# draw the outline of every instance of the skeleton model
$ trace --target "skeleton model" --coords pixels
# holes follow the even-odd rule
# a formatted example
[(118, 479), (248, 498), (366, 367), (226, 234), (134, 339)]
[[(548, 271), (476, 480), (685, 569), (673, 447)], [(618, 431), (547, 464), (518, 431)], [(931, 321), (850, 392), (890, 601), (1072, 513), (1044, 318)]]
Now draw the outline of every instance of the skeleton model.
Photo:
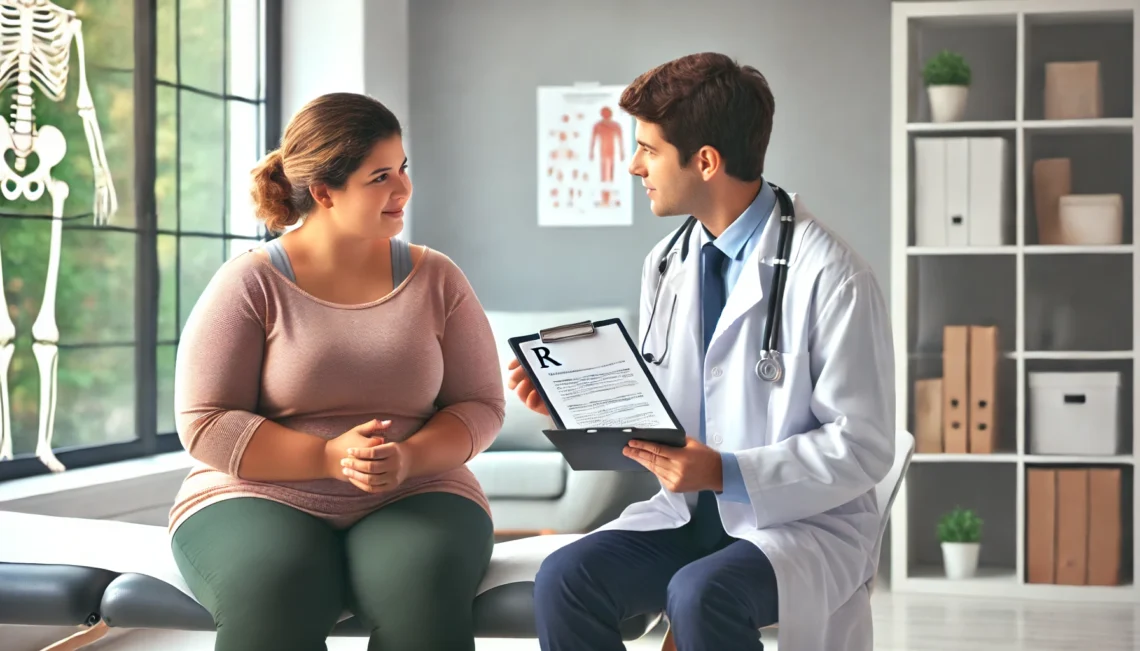
[[(63, 102), (68, 81), (71, 44), (76, 44), (79, 80), (77, 110), (85, 129), (94, 170), (94, 224), (103, 226), (117, 210), (117, 202), (86, 77), (81, 21), (73, 13), (46, 0), (0, 0), (0, 92), (15, 91), (10, 123), (0, 116), (0, 192), (7, 203), (23, 199), (34, 202), (47, 193), (52, 205), (49, 259), (42, 306), (32, 327), (33, 349), (39, 372), (40, 394), (36, 456), (55, 473), (64, 469), (52, 451), (56, 395), (59, 333), (55, 309), (60, 262), (63, 208), (70, 191), (68, 185), (52, 176), (52, 171), (66, 156), (66, 141), (61, 131), (53, 125), (37, 125), (34, 109), (35, 89), (52, 102)], [(0, 460), (12, 458), (12, 434), (8, 379), (8, 372), (14, 351), (15, 328), (7, 308), (2, 270), (0, 266), (0, 455)], [(28, 170), (28, 158), (34, 153), (39, 160), (35, 168)]]

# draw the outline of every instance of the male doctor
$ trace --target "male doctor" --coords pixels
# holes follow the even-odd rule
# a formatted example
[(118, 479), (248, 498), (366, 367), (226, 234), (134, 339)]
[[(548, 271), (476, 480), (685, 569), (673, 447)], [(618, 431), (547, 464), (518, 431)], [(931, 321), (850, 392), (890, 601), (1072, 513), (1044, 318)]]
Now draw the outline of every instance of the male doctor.
[[(894, 457), (894, 358), (886, 304), (870, 267), (793, 196), (795, 219), (777, 346), (783, 365), (782, 377), (769, 382), (757, 372), (777, 258), (781, 210), (774, 188), (762, 177), (774, 112), (774, 99), (762, 74), (721, 54), (703, 53), (676, 59), (641, 75), (624, 92), (619, 105), (636, 118), (637, 149), (628, 169), (642, 180), (656, 216), (693, 215), (699, 223), (686, 238), (666, 237), (644, 258), (639, 333), (651, 372), (689, 436), (682, 449), (634, 441), (624, 451), (658, 477), (663, 489), (649, 500), (630, 505), (616, 520), (556, 551), (542, 563), (535, 584), (536, 623), (543, 650), (623, 650), (618, 622), (637, 613), (665, 611), (679, 651), (763, 650), (758, 629), (778, 622), (780, 651), (830, 651), (872, 648), (869, 586), (877, 566), (880, 522), (873, 488), (889, 471)], [(512, 361), (509, 385), (532, 410), (548, 413), (522, 368)]]

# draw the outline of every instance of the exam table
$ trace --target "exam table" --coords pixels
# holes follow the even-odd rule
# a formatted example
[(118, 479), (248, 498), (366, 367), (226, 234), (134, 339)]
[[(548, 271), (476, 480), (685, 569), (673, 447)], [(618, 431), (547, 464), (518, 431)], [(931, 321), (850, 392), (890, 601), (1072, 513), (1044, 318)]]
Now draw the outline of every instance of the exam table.
[[(0, 511), (0, 624), (86, 627), (74, 636), (49, 647), (44, 651), (72, 651), (96, 640), (112, 628), (148, 628), (205, 631), (215, 630), (210, 614), (191, 596), (171, 556), (165, 527), (112, 521), (34, 515)], [(490, 565), (474, 602), (476, 636), (482, 638), (536, 638), (533, 613), (533, 580), (543, 559), (559, 547), (580, 538), (582, 534), (554, 534), (496, 543)], [(914, 438), (908, 431), (896, 431), (894, 464), (874, 490), (882, 518), (875, 550), (880, 549), (893, 503), (914, 454)], [(624, 640), (640, 639), (660, 622), (662, 613), (627, 618), (621, 628)], [(347, 612), (333, 631), (334, 636), (367, 636), (367, 632)]]
[[(114, 628), (134, 628), (214, 631), (212, 616), (191, 595), (171, 556), (165, 527), (114, 521), (35, 515), (0, 511), (0, 624), (85, 627), (71, 637), (47, 648), (53, 651), (72, 651), (95, 641)], [(559, 547), (581, 537), (577, 534), (556, 534), (497, 543), (474, 605), (476, 636), (482, 638), (536, 638), (533, 605), (533, 579), (543, 558)], [(624, 639), (633, 640), (643, 636), (659, 623), (661, 613), (630, 618), (621, 625)], [(368, 631), (347, 611), (332, 632), (333, 636), (368, 636)]]

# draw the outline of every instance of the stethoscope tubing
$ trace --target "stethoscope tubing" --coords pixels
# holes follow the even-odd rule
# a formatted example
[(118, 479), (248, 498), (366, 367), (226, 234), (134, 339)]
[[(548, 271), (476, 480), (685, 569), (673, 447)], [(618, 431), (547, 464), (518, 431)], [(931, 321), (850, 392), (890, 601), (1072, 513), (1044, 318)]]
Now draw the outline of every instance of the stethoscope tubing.
[[(770, 184), (776, 194), (780, 207), (780, 225), (773, 279), (773, 293), (769, 301), (767, 318), (763, 336), (762, 359), (758, 361), (755, 370), (758, 377), (770, 381), (778, 381), (782, 375), (782, 367), (776, 347), (779, 336), (783, 300), (791, 252), (795, 217), (794, 206), (786, 191), (774, 184)], [(664, 359), (668, 350), (673, 318), (677, 297), (673, 296), (673, 303), (667, 326), (665, 348), (660, 358), (644, 351), (657, 310), (662, 285), (669, 268), (671, 258), (678, 253), (674, 249), (678, 240), (683, 237), (680, 253), (682, 265), (687, 257), (690, 237), (697, 220), (690, 216), (674, 234), (665, 248), (665, 252), (658, 264), (658, 281), (645, 336), (642, 342), (642, 355), (646, 362), (660, 364)], [(762, 371), (764, 366), (768, 373)]]

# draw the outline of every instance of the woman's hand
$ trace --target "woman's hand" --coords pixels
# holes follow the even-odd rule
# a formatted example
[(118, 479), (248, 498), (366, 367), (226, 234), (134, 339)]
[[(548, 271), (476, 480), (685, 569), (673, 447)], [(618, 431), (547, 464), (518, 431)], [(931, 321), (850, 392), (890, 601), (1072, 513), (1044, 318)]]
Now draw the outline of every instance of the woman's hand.
[(526, 371), (516, 359), (512, 359), (509, 363), (508, 368), (511, 372), (508, 383), (508, 388), (514, 391), (521, 401), (531, 410), (542, 415), (550, 416), (542, 399), (528, 377)]
[(373, 446), (356, 448), (347, 450), (348, 456), (342, 460), (343, 473), (352, 483), (366, 492), (375, 493), (390, 491), (399, 486), (407, 479), (411, 465), (409, 448), (402, 443), (392, 442)]
[(353, 481), (344, 471), (342, 461), (349, 457), (349, 450), (367, 449), (385, 444), (385, 439), (380, 433), (389, 427), (391, 421), (378, 421), (374, 419), (349, 430), (343, 434), (326, 442), (324, 446), (324, 464), (326, 475), (332, 478), (352, 483), (366, 491), (365, 487)]

